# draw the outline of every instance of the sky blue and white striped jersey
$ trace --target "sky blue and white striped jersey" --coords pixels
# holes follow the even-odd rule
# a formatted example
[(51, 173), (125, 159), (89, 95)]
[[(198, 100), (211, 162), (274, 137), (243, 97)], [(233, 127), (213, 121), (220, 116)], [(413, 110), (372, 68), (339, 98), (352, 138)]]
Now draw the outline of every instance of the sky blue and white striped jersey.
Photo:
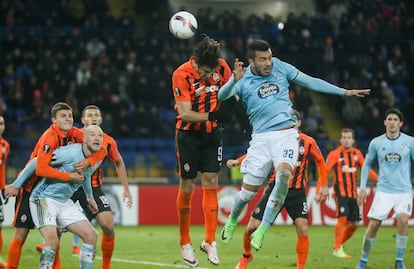
[(237, 82), (234, 81), (234, 74), (231, 78), (220, 90), (218, 96), (219, 100), (226, 100), (236, 93), (240, 98), (246, 108), (246, 112), (253, 129), (253, 133), (260, 133), (278, 130), (295, 125), (296, 120), (289, 94), (289, 83), (290, 81), (316, 91), (341, 95), (345, 93), (345, 89), (338, 87), (320, 79), (309, 76), (299, 71), (297, 68), (290, 64), (273, 57), (272, 60), (272, 69), (270, 74), (267, 76), (256, 75), (252, 72), (250, 64), (246, 69), (244, 76)]
[(390, 139), (384, 134), (373, 139), (370, 143), (361, 172), (361, 181), (360, 185), (361, 189), (365, 189), (368, 178), (368, 173), (374, 160), (378, 160), (379, 171), (378, 175), (377, 190), (388, 193), (412, 193), (411, 172), (411, 163), (414, 158), (414, 137), (401, 133), (396, 139)]
[[(83, 186), (87, 197), (92, 197), (91, 175), (99, 166), (101, 162), (99, 162), (92, 167), (89, 167), (82, 172), (86, 180), (82, 183), (62, 182), (54, 179), (42, 178), (33, 190), (31, 196), (32, 199), (49, 198), (62, 202), (66, 202), (80, 186)], [(61, 171), (68, 172), (75, 172), (75, 164), (86, 157), (83, 152), (81, 143), (77, 143), (60, 147), (53, 152), (51, 163), (52, 166)]]

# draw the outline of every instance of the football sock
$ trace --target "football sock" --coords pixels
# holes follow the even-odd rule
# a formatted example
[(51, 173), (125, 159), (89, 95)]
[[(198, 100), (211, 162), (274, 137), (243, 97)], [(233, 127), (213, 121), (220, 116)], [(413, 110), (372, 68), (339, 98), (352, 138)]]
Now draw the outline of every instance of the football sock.
[(179, 224), (180, 240), (180, 245), (184, 245), (189, 243), (191, 242), (190, 233), (190, 219), (191, 203), (192, 193), (187, 193), (183, 192), (180, 187), (178, 193), (176, 203), (177, 207), (178, 219)]
[(58, 246), (55, 253), (54, 261), (53, 265), (53, 269), (61, 269), (60, 254), (60, 247), (58, 244)]
[(309, 241), (309, 236), (307, 235), (299, 235), (297, 239), (296, 250), (297, 260), (297, 264), (300, 265), (305, 265), (308, 255), (310, 242)]
[(111, 237), (108, 236), (104, 234), (102, 234), (101, 242), (102, 258), (102, 269), (110, 269), (111, 260), (114, 248), (115, 242), (115, 235), (114, 235)]
[(337, 222), (334, 229), (334, 234), (335, 232), (334, 239), (334, 249), (337, 250), (344, 244), (343, 239), (345, 236), (345, 226), (346, 226), (348, 221), (346, 216), (340, 216), (342, 217), (338, 217)]
[(40, 262), (39, 269), (48, 269), (53, 267), (53, 265), (55, 257), (56, 252), (48, 246), (44, 246), (40, 259)]
[(218, 207), (217, 188), (211, 188), (203, 187), (203, 194), (202, 205), (204, 214), (205, 226), (205, 242), (211, 243), (215, 240), (215, 236), (217, 227)]
[(251, 234), (247, 231), (245, 229), (243, 239), (243, 255), (248, 256), (252, 255), (251, 254), (251, 248), (250, 241)]
[(349, 239), (350, 238), (351, 238), (357, 229), (357, 227), (352, 225), (352, 223), (348, 222), (349, 226), (348, 224), (347, 226), (344, 233), (342, 241), (343, 243), (341, 244), (345, 244)]
[(363, 261), (367, 261), (368, 259), (369, 254), (376, 240), (376, 238), (366, 238), (364, 235), (363, 240), (362, 248), (361, 259)]
[(408, 236), (404, 236), (399, 234), (396, 234), (396, 260), (403, 260), (404, 253), (407, 245), (408, 240)]
[(80, 257), (79, 255), (80, 261), (80, 268), (83, 269), (91, 269), (93, 268), (93, 264), (96, 252), (96, 247), (92, 245), (83, 243), (81, 248)]
[(8, 249), (7, 260), (8, 268), (11, 269), (17, 269), (19, 264), (20, 259), (22, 250), (22, 247), (24, 243), (24, 241), (17, 239), (13, 237), (11, 241)]
[(275, 184), (267, 202), (262, 221), (261, 225), (267, 228), (272, 225), (280, 211), (284, 203), (288, 190), (288, 183), (290, 178), (291, 172), (287, 170), (279, 170), (276, 174)]
[(233, 205), (230, 216), (229, 217), (229, 221), (233, 223), (237, 223), (238, 219), (238, 218), (248, 202), (252, 200), (256, 194), (255, 192), (249, 191), (242, 187), (240, 191), (236, 194), (233, 201)]

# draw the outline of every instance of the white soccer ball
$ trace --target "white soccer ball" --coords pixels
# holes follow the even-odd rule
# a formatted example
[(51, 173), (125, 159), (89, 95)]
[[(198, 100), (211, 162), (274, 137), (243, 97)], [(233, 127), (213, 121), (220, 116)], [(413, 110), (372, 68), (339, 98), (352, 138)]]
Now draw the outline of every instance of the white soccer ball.
[(198, 25), (197, 19), (196, 19), (194, 15), (186, 11), (181, 11), (176, 13), (170, 18), (169, 23), (169, 29), (172, 34), (176, 37), (182, 39), (188, 39), (192, 37), (195, 33), (197, 29)]

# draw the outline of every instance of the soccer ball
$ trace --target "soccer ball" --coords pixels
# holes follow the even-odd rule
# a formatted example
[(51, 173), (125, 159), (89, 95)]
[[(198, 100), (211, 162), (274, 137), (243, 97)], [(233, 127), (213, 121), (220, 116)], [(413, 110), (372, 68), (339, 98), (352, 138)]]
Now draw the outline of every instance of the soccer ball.
[(169, 29), (172, 34), (176, 37), (182, 39), (188, 39), (192, 37), (195, 33), (197, 29), (198, 25), (197, 20), (194, 15), (188, 12), (184, 11), (181, 11), (176, 13), (170, 18), (169, 23)]

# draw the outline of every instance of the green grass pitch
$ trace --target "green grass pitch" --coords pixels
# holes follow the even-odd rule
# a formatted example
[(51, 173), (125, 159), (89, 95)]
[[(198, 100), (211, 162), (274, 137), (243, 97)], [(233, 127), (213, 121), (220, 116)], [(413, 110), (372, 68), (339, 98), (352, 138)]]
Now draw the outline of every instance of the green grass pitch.
[[(176, 226), (135, 226), (133, 227), (116, 227), (116, 243), (112, 265), (112, 269), (146, 269), (187, 268), (181, 260), (178, 244), (178, 230)], [(351, 259), (339, 259), (332, 256), (333, 227), (326, 226), (322, 227), (309, 227), (310, 242), (310, 250), (306, 269), (353, 269), (358, 261), (361, 249), (361, 240), (366, 227), (359, 227), (356, 233), (345, 246), (345, 251), (351, 255)], [(296, 263), (295, 249), (296, 239), (296, 234), (293, 226), (274, 226), (269, 231), (265, 239), (263, 247), (260, 251), (254, 253), (254, 259), (248, 267), (252, 269), (268, 269), (272, 268), (289, 269), (295, 269)], [(218, 239), (218, 249), (221, 262), (220, 266), (212, 266), (207, 260), (206, 255), (199, 250), (198, 245), (203, 239), (203, 226), (191, 226), (191, 232), (193, 243), (200, 261), (199, 269), (214, 268), (233, 269), (240, 258), (242, 247), (242, 238), (244, 226), (239, 224), (232, 241), (229, 245), (223, 245)], [(375, 244), (369, 259), (368, 269), (392, 269), (395, 255), (395, 241), (394, 237), (395, 227), (381, 227)], [(34, 246), (42, 241), (38, 230), (32, 230), (24, 246), (21, 260), (20, 268), (37, 268), (39, 256)], [(78, 257), (71, 255), (71, 234), (64, 234), (61, 243), (61, 252), (62, 268), (66, 269), (79, 268)], [(414, 268), (414, 242), (411, 237), (408, 242), (405, 258), (407, 268)], [(4, 241), (3, 248), (3, 257), (5, 257), (8, 245), (14, 232), (13, 228), (7, 227), (2, 229)], [(101, 268), (101, 252), (98, 241), (98, 250), (94, 268)], [(217, 238), (222, 227), (218, 226)]]

